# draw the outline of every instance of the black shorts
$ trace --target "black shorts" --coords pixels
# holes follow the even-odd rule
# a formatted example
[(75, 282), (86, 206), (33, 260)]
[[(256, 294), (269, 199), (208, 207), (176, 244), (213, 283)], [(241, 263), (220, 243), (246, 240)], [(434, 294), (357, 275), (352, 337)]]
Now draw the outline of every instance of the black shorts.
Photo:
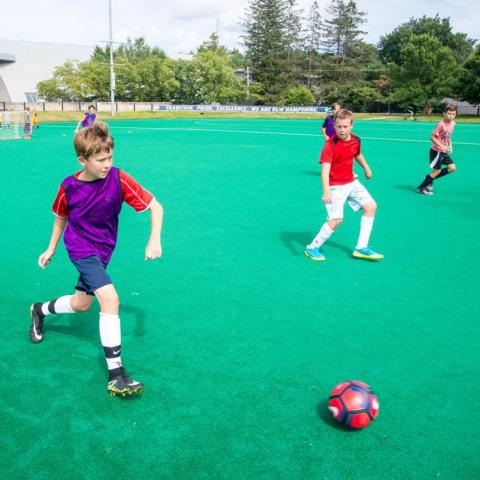
[(86, 292), (89, 295), (94, 295), (95, 290), (104, 286), (113, 283), (106, 271), (107, 265), (103, 264), (98, 255), (76, 260), (72, 260), (72, 262), (80, 273), (80, 275), (75, 289)]
[(442, 165), (449, 165), (454, 164), (454, 162), (448, 153), (440, 152), (439, 152), (432, 149), (430, 151), (430, 167), (433, 169), (440, 170), (442, 167)]

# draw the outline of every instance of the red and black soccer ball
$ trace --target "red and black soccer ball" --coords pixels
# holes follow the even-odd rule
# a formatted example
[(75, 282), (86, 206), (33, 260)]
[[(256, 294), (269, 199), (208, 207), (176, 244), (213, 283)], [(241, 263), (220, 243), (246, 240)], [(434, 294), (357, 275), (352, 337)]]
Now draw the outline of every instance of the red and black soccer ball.
[(339, 384), (331, 391), (329, 399), (328, 406), (331, 416), (345, 427), (355, 429), (361, 429), (366, 427), (377, 417), (379, 409), (379, 403), (377, 397), (372, 390), (370, 386), (362, 382), (354, 380), (350, 380)]

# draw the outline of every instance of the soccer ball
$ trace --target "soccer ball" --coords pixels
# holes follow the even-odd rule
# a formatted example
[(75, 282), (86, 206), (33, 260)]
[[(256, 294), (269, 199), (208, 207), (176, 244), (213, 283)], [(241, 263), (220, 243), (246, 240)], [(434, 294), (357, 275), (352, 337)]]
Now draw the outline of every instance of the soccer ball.
[(331, 416), (347, 428), (360, 429), (367, 427), (378, 415), (379, 407), (379, 403), (377, 397), (372, 390), (369, 385), (359, 381), (351, 380), (339, 384), (331, 391), (329, 399), (328, 406)]

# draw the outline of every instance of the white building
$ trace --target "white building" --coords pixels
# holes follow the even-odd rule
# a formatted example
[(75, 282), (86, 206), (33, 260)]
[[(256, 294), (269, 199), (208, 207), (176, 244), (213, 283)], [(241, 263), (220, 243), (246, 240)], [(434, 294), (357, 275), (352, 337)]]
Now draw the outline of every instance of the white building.
[(38, 82), (52, 78), (55, 67), (62, 65), (67, 60), (85, 61), (89, 59), (94, 50), (94, 46), (52, 43), (48, 42), (33, 42), (29, 41), (0, 39), (0, 102), (32, 102), (37, 101), (36, 86)]

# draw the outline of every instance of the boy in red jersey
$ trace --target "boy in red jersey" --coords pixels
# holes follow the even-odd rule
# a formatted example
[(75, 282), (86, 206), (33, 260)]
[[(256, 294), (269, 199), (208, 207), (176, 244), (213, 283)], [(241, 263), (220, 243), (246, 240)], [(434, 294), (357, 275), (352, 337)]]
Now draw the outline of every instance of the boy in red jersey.
[(121, 336), (118, 294), (106, 270), (117, 241), (118, 218), (124, 200), (138, 212), (149, 210), (151, 222), (150, 236), (145, 251), (145, 260), (159, 258), (162, 253), (160, 238), (163, 218), (163, 208), (150, 193), (124, 172), (113, 166), (113, 155), (114, 141), (105, 124), (98, 123), (79, 131), (75, 136), (74, 145), (78, 159), (83, 169), (62, 182), (52, 209), (55, 216), (53, 229), (47, 250), (39, 256), (38, 265), (43, 269), (50, 263), (63, 233), (64, 243), (71, 261), (79, 272), (75, 295), (65, 295), (52, 301), (33, 303), (30, 308), (31, 319), (30, 338), (35, 344), (43, 341), (45, 317), (50, 314), (68, 314), (90, 309), (94, 295), (100, 303), (99, 329), (101, 342), (105, 353), (109, 377), (107, 389), (111, 395), (127, 395), (138, 394), (143, 391), (143, 385), (127, 376), (121, 358)]
[(314, 239), (306, 248), (304, 254), (309, 258), (315, 261), (322, 261), (326, 258), (320, 251), (321, 246), (326, 242), (343, 220), (343, 205), (347, 201), (354, 211), (363, 209), (359, 237), (355, 248), (352, 253), (354, 257), (372, 260), (378, 260), (384, 256), (375, 252), (368, 245), (377, 205), (366, 189), (355, 177), (353, 170), (353, 159), (364, 169), (365, 178), (370, 179), (373, 175), (360, 150), (361, 142), (359, 137), (351, 133), (353, 126), (353, 115), (351, 111), (342, 108), (335, 116), (335, 124), (336, 134), (326, 142), (321, 154), (320, 162), (322, 166), (321, 177), (323, 191), (322, 202), (326, 205), (327, 219)]
[[(457, 107), (454, 105), (449, 105), (444, 112), (444, 119), (437, 124), (430, 138), (433, 143), (430, 150), (430, 166), (433, 170), (425, 176), (424, 180), (416, 189), (417, 193), (428, 195), (433, 195), (433, 181), (441, 177), (456, 171), (456, 167), (450, 155), (452, 151), (451, 137), (455, 124), (455, 119), (457, 112)], [(443, 164), (447, 168), (442, 168)]]

